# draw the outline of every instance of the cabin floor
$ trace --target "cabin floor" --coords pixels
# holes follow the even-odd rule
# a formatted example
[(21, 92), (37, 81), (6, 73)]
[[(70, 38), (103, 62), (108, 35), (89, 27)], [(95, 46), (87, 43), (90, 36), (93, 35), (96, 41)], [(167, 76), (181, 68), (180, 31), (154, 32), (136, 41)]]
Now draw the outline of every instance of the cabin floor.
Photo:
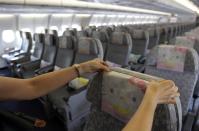
[[(47, 120), (47, 124), (45, 128), (38, 129), (35, 131), (56, 131), (54, 130), (61, 131), (65, 131), (64, 125), (58, 120), (56, 118), (51, 120), (48, 120), (43, 107), (42, 103), (37, 99), (29, 101), (12, 101), (0, 102), (0, 109), (9, 110), (7, 111), (21, 112), (33, 117), (45, 120), (46, 122)], [(1, 76), (5, 76), (10, 77), (11, 75), (11, 74), (8, 69), (9, 68), (2, 68), (4, 69), (0, 69), (0, 74)], [(10, 129), (12, 128), (7, 128), (10, 126), (5, 125), (2, 120), (0, 119), (1, 122), (0, 123), (3, 123), (1, 126), (3, 126), (5, 129), (5, 131), (16, 131), (20, 130), (13, 126), (14, 130)]]

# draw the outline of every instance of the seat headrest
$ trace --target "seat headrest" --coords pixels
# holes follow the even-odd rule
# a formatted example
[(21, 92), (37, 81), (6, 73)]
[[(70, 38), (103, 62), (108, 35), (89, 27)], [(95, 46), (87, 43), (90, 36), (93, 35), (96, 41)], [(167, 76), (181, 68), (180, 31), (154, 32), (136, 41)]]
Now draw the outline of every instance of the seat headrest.
[(149, 29), (147, 30), (149, 34), (149, 37), (154, 37), (155, 35), (155, 30), (153, 29)]
[(25, 39), (31, 39), (31, 33), (29, 32), (22, 32), (22, 38)]
[(99, 53), (98, 44), (96, 40), (97, 39), (92, 38), (83, 37), (79, 38), (78, 43), (77, 47), (78, 45), (77, 51), (79, 54), (94, 55), (98, 55)]
[(161, 46), (157, 46), (151, 50), (147, 57), (147, 62), (145, 63), (149, 66), (156, 66), (156, 68), (161, 69), (173, 71), (180, 72), (186, 72), (184, 71), (193, 72), (197, 72), (198, 70), (198, 55), (196, 51), (192, 48), (185, 47), (181, 46), (167, 45), (159, 45)]
[(145, 39), (146, 38), (144, 30), (138, 29), (140, 30), (134, 30), (130, 33), (132, 33), (132, 38), (135, 39)]
[(34, 34), (34, 41), (37, 42), (44, 43), (44, 34)]
[(108, 42), (109, 41), (108, 34), (106, 32), (100, 31), (93, 31), (92, 36), (94, 38), (98, 39), (102, 42)]
[(47, 45), (51, 45), (52, 46), (56, 44), (55, 37), (53, 34), (45, 34), (45, 44)]
[(110, 43), (111, 44), (120, 45), (125, 46), (133, 44), (132, 43), (131, 37), (130, 34), (123, 32), (114, 32), (111, 34)]
[(83, 31), (78, 31), (77, 33), (77, 37), (88, 37), (88, 33), (86, 31), (82, 30)]
[(73, 38), (70, 36), (62, 36), (60, 37), (59, 38), (59, 48), (70, 49), (75, 49), (74, 42), (73, 43)]
[(66, 30), (65, 32), (64, 30), (63, 36), (75, 36), (75, 34), (73, 30)]

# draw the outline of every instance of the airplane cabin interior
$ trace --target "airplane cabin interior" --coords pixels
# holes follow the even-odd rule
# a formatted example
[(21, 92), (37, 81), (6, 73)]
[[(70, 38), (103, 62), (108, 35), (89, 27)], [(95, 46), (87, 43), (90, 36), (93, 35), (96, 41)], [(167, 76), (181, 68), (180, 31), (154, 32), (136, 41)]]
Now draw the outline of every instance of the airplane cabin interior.
[(152, 131), (199, 131), (199, 20), (199, 0), (0, 0), (0, 77), (28, 79), (51, 72), (60, 70), (84, 62), (98, 58), (105, 61), (112, 70), (110, 73), (94, 73), (90, 75), (79, 76), (60, 88), (48, 94), (36, 99), (23, 101), (0, 101), (0, 128), (3, 131), (121, 131), (133, 115), (137, 110), (143, 98), (144, 93), (135, 83), (131, 87), (129, 83), (134, 77), (140, 82), (160, 81), (168, 79), (173, 81), (179, 89), (180, 96), (176, 98), (176, 104), (162, 104), (158, 105), (155, 113), (152, 127)]

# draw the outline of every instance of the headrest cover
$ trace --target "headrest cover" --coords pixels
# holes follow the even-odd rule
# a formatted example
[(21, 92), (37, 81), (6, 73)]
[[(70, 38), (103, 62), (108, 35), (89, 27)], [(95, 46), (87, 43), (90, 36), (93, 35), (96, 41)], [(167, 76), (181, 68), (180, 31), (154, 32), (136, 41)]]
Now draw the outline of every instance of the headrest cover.
[(131, 44), (130, 41), (131, 43), (131, 38), (129, 34), (128, 33), (120, 32), (113, 32), (111, 36), (110, 44), (111, 42), (111, 44), (120, 45), (130, 45)]
[(172, 70), (173, 71), (183, 72), (184, 71), (185, 55), (186, 57), (187, 48), (183, 47), (175, 46), (160, 46), (158, 50), (158, 51), (157, 68), (160, 69)]
[(55, 45), (54, 35), (50, 34), (45, 34), (45, 44), (48, 45)]
[(83, 37), (79, 39), (78, 44), (78, 51), (77, 52), (81, 54), (85, 54), (89, 55), (90, 54), (94, 55), (98, 55), (99, 53), (97, 42), (97, 41), (94, 40), (96, 39)]
[(145, 37), (145, 33), (144, 30), (133, 30), (132, 38), (135, 39), (145, 39), (146, 35)]
[(73, 41), (71, 36), (63, 36), (59, 37), (59, 48), (72, 49), (74, 49), (74, 46)]
[(199, 65), (198, 64), (198, 55), (196, 51), (192, 48), (178, 46), (170, 45), (159, 45), (161, 46), (157, 46), (151, 50), (147, 57), (146, 65), (151, 66), (155, 66), (159, 69), (169, 70), (171, 71), (182, 72), (186, 71), (191, 72), (197, 72), (198, 70)]
[(93, 31), (92, 36), (92, 37), (100, 40), (100, 41), (106, 43), (104, 42), (108, 42), (108, 36), (106, 32), (99, 31), (101, 32), (97, 31)]
[(195, 40), (190, 37), (186, 37), (184, 36), (182, 37), (176, 37), (175, 45), (186, 46), (184, 47), (194, 48)]

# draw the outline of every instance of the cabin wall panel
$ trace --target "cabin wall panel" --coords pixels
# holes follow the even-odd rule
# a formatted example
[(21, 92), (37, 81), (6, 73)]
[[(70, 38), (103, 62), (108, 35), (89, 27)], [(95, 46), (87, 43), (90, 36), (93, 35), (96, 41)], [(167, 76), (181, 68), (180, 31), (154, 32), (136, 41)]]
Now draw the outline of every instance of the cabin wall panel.
[[(13, 30), (15, 33), (16, 29), (16, 17), (14, 16), (5, 17), (7, 16), (3, 17), (0, 17), (0, 48), (1, 46), (0, 50), (0, 54), (1, 54), (3, 53), (5, 48), (8, 48), (15, 47), (16, 43), (15, 45), (15, 39), (13, 42), (9, 43), (4, 42), (2, 36), (3, 31), (6, 30)], [(8, 38), (9, 40), (9, 35)]]

